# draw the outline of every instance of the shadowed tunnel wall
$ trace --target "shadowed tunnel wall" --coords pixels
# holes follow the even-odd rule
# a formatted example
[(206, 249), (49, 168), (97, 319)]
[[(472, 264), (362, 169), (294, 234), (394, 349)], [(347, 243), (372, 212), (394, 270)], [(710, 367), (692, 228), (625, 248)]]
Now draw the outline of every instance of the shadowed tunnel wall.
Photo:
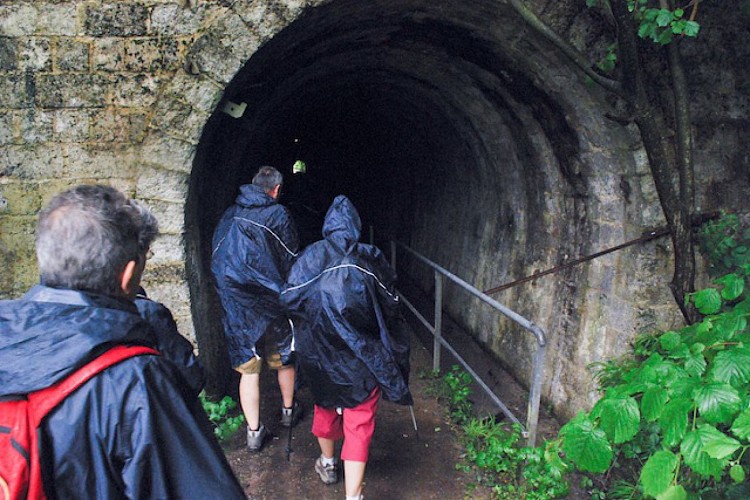
[[(479, 288), (486, 289), (624, 241), (646, 226), (659, 224), (660, 216), (645, 166), (637, 160), (628, 131), (603, 117), (601, 96), (558, 54), (531, 33), (507, 6), (493, 2), (427, 2), (425, 1), (334, 2), (305, 12), (253, 54), (224, 91), (224, 98), (204, 129), (193, 166), (186, 209), (187, 265), (196, 333), (203, 358), (223, 359), (217, 299), (210, 285), (210, 236), (220, 215), (261, 164), (274, 165), (285, 173), (284, 203), (293, 210), (305, 242), (318, 239), (320, 219), (335, 194), (348, 194), (377, 235), (397, 238)], [(642, 305), (655, 299), (669, 304), (668, 296), (652, 290), (665, 280), (668, 263), (656, 244), (631, 251), (624, 259), (617, 254), (499, 294), (494, 297), (543, 327), (550, 337), (543, 395), (563, 413), (588, 404), (592, 395), (590, 376), (583, 367), (622, 348), (636, 330), (670, 318), (674, 310), (644, 312)], [(521, 380), (528, 380), (533, 339), (448, 286), (445, 301), (450, 314), (469, 329)], [(400, 269), (430, 290), (432, 276), (416, 269)], [(237, 119), (219, 110), (228, 102), (248, 106)], [(296, 159), (304, 160), (309, 171), (303, 176), (290, 174)]]

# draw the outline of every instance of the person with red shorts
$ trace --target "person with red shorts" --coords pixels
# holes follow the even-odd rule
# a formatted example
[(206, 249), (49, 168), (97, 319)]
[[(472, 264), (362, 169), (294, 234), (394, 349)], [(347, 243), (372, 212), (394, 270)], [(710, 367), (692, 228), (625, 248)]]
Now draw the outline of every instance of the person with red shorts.
[(327, 213), (323, 225), (323, 239), (309, 246), (302, 252), (288, 274), (286, 286), (280, 297), (294, 323), (295, 337), (302, 375), (309, 385), (315, 402), (312, 429), (321, 449), (321, 456), (315, 461), (315, 469), (324, 483), (333, 484), (338, 481), (338, 468), (334, 456), (335, 442), (343, 439), (340, 458), (344, 463), (345, 488), (347, 499), (362, 499), (362, 487), (369, 450), (375, 427), (375, 418), (380, 398), (400, 404), (412, 405), (412, 398), (408, 387), (409, 365), (409, 337), (404, 328), (395, 286), (396, 274), (377, 247), (358, 242), (361, 232), (361, 221), (353, 204), (344, 196), (337, 196)]

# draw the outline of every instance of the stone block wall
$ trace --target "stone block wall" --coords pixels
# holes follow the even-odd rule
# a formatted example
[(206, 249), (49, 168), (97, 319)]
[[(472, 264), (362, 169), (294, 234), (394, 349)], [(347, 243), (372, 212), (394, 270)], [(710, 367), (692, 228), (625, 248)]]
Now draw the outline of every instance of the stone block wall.
[(193, 159), (204, 126), (220, 100), (226, 84), (261, 45), (300, 14), (304, 7), (323, 2), (296, 0), (269, 2), (227, 2), (220, 0), (140, 0), (110, 1), (20, 0), (0, 3), (0, 267), (0, 298), (17, 297), (38, 281), (34, 249), (34, 229), (37, 211), (55, 194), (78, 183), (105, 182), (148, 204), (160, 221), (161, 235), (156, 241), (144, 278), (144, 286), (153, 298), (165, 303), (172, 310), (181, 332), (195, 342), (185, 267), (184, 210)]

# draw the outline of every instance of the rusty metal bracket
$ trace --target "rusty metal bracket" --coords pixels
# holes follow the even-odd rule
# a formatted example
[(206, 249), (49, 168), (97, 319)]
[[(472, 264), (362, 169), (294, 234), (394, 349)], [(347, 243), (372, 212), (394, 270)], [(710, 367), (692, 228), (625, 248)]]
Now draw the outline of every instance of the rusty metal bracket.
[[(660, 227), (643, 233), (640, 237), (590, 255), (578, 258), (556, 266), (490, 289), (484, 291), (485, 294), (490, 295), (515, 286), (538, 278), (547, 275), (556, 273), (560, 271), (580, 264), (627, 247), (659, 238), (671, 234), (669, 227)], [(720, 212), (707, 213), (695, 214), (692, 221), (692, 227), (699, 226), (710, 220), (717, 218)]]

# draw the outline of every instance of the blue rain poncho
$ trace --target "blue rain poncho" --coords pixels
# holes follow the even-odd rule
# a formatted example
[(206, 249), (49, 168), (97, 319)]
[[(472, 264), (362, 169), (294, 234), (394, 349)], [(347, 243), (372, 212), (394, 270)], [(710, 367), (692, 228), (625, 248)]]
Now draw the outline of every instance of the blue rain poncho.
[(216, 287), (224, 312), (222, 317), (231, 365), (236, 368), (258, 354), (255, 345), (271, 326), (276, 347), (285, 365), (289, 360), (291, 351), (291, 335), (278, 298), (286, 276), (298, 250), (298, 235), (292, 218), (286, 208), (279, 204), (260, 187), (250, 184), (241, 186), (235, 204), (226, 211), (219, 222), (214, 233), (211, 266), (216, 283)]
[(301, 253), (289, 274), (286, 287), (281, 296), (295, 325), (295, 342), (304, 378), (310, 386), (317, 405), (325, 407), (353, 407), (364, 401), (375, 387), (381, 387), (384, 399), (401, 404), (413, 404), (408, 387), (409, 365), (409, 337), (399, 310), (399, 299), (395, 289), (396, 274), (378, 248), (358, 242), (362, 224), (355, 208), (346, 196), (338, 196), (328, 210), (323, 227), (324, 239), (309, 246)]

